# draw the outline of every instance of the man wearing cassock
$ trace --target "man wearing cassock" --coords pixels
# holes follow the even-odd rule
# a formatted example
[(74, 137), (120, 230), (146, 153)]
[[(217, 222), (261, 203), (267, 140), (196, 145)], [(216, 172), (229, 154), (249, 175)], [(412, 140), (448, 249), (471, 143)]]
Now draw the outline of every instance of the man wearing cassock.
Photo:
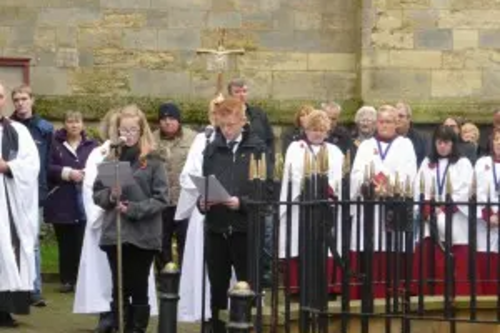
[[(388, 105), (384, 105), (377, 111), (377, 133), (374, 137), (364, 141), (359, 146), (353, 165), (351, 176), (351, 199), (356, 199), (361, 195), (361, 188), (365, 181), (365, 174), (367, 169), (371, 169), (374, 176), (371, 180), (377, 192), (382, 190), (390, 180), (393, 184), (398, 174), (400, 186), (404, 186), (407, 180), (413, 182), (417, 169), (416, 155), (411, 140), (397, 135), (396, 128), (397, 115), (395, 107)], [(364, 235), (364, 207), (361, 207), (358, 225), (358, 217), (354, 215), (351, 236), (351, 268), (356, 271), (363, 254), (367, 255), (364, 250), (364, 237), (372, 237), (374, 252), (370, 259), (373, 263), (373, 285), (374, 297), (380, 298), (385, 296), (385, 285), (380, 281), (386, 281), (386, 253), (386, 224), (381, 219), (379, 207), (375, 204), (374, 211), (374, 220), (368, 222), (373, 224), (373, 235)], [(358, 288), (351, 289), (352, 298), (360, 297)]]
[(0, 82), (0, 145), (1, 149), (0, 164), (0, 231), (0, 283), (0, 327), (12, 327), (17, 325), (11, 314), (29, 314), (30, 295), (36, 275), (34, 249), (38, 231), (38, 176), (40, 168), (40, 161), (36, 145), (26, 127), (5, 117), (2, 112), (6, 102), (5, 87)]

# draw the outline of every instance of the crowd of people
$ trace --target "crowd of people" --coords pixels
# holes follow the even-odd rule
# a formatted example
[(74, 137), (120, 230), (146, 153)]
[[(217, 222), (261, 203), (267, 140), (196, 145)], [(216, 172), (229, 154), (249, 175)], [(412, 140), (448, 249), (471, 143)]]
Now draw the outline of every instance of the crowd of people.
[[(241, 78), (229, 82), (226, 98), (221, 94), (207, 104), (209, 123), (200, 134), (184, 124), (180, 108), (174, 102), (160, 105), (155, 132), (151, 128), (144, 113), (135, 105), (123, 106), (109, 111), (101, 122), (99, 139), (87, 136), (82, 113), (70, 110), (65, 113), (62, 128), (57, 129), (35, 112), (35, 99), (30, 87), (25, 85), (12, 89), (11, 97), (16, 110), (9, 118), (3, 112), (7, 100), (6, 87), (0, 83), (0, 220), (0, 242), (0, 326), (17, 326), (12, 314), (28, 314), (30, 306), (44, 307), (48, 304), (43, 297), (40, 267), (39, 232), (42, 221), (53, 225), (59, 250), (60, 292), (76, 292), (73, 312), (100, 314), (96, 332), (113, 332), (118, 326), (118, 269), (117, 247), (121, 246), (125, 327), (127, 332), (145, 332), (151, 315), (157, 314), (155, 276), (168, 262), (177, 261), (182, 270), (180, 290), (179, 321), (196, 321), (201, 320), (203, 265), (207, 266), (207, 314), (214, 332), (225, 332), (225, 327), (219, 316), (228, 307), (227, 292), (232, 282), (248, 280), (247, 235), (250, 157), (254, 156), (267, 166), (267, 178), (272, 179), (277, 156), (275, 137), (266, 113), (248, 101), (248, 85)], [(350, 177), (351, 199), (359, 196), (366, 177), (366, 166), (372, 166), (374, 190), (382, 192), (393, 179), (417, 184), (425, 177), (425, 197), (430, 196), (432, 186), (442, 196), (448, 176), (453, 184), (453, 200), (467, 199), (474, 173), (478, 180), (478, 199), (497, 201), (498, 179), (500, 164), (500, 111), (494, 112), (491, 132), (481, 134), (476, 125), (456, 118), (446, 118), (429, 139), (413, 126), (411, 106), (402, 102), (378, 107), (363, 106), (356, 112), (352, 131), (340, 125), (341, 106), (334, 102), (325, 102), (317, 106), (305, 105), (296, 112), (292, 126), (281, 134), (281, 150), (285, 157), (281, 197), (284, 202), (290, 190), (292, 200), (300, 200), (305, 155), (315, 164), (320, 151), (326, 151), (329, 158), (329, 180), (333, 193), (341, 180), (344, 159), (350, 156), (352, 167)], [(457, 260), (455, 276), (468, 275), (468, 211), (460, 206), (453, 213), (453, 253)], [(284, 258), (286, 206), (280, 208), (281, 221), (273, 221), (272, 211), (265, 216), (265, 259), (262, 270), (264, 285), (271, 283), (272, 227), (280, 228), (279, 257)], [(478, 252), (484, 256), (487, 248), (497, 252), (498, 208), (488, 211), (478, 208)], [(98, 174), (99, 165), (110, 161), (126, 162), (131, 167), (134, 183), (123, 186), (108, 186)], [(214, 175), (231, 195), (225, 202), (205, 201), (190, 176), (207, 176)], [(298, 234), (299, 206), (294, 206), (292, 213), (292, 232), (291, 285), (298, 286)], [(373, 268), (385, 270), (384, 224), (375, 213), (375, 244), (374, 261), (384, 263)], [(363, 225), (351, 231), (351, 264), (355, 265), (363, 256)], [(496, 263), (495, 259), (479, 257), (477, 271), (487, 280), (485, 263)], [(427, 253), (434, 243), (428, 241), (429, 231), (426, 227), (424, 241), (415, 244)], [(439, 210), (437, 219), (439, 232), (444, 235), (444, 212)], [(384, 296), (383, 285), (374, 285), (375, 298)], [(470, 286), (464, 285), (457, 288), (457, 294), (467, 294)], [(484, 293), (492, 292), (491, 283), (481, 286)], [(121, 230), (117, 231), (117, 215), (121, 216)], [(439, 267), (441, 258), (430, 259), (425, 257)], [(491, 237), (485, 238), (486, 230), (491, 227)], [(359, 297), (359, 291), (354, 288), (352, 297)]]

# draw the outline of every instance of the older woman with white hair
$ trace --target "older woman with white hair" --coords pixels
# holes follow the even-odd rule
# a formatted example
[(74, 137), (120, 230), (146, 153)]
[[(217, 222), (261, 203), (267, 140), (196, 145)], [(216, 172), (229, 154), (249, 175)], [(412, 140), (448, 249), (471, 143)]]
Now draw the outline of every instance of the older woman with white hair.
[(365, 140), (370, 138), (374, 135), (376, 127), (375, 128), (376, 122), (377, 112), (375, 108), (371, 106), (364, 106), (357, 110), (355, 117), (355, 123), (356, 127), (353, 134), (353, 141), (356, 148)]

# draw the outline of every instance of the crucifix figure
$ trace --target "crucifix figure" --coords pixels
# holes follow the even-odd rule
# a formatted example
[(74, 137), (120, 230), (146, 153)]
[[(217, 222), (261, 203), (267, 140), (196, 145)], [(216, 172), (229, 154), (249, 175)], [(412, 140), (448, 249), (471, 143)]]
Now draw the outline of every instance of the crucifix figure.
[(243, 48), (237, 49), (225, 49), (224, 42), (226, 33), (225, 29), (220, 29), (220, 37), (218, 43), (217, 49), (198, 49), (197, 52), (199, 54), (208, 54), (211, 56), (207, 62), (207, 70), (218, 73), (217, 77), (216, 94), (217, 95), (221, 94), (223, 89), (223, 73), (227, 70), (228, 62), (228, 55), (241, 55), (245, 54), (245, 50)]

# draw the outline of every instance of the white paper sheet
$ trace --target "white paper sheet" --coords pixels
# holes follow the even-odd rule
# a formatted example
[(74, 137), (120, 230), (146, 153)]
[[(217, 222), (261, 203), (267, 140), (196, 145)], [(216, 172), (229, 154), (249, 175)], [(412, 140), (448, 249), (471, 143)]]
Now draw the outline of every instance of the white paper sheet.
[[(208, 178), (208, 192), (207, 199), (208, 201), (221, 202), (229, 200), (231, 197), (226, 190), (214, 175), (210, 175)], [(206, 179), (203, 177), (193, 175), (189, 175), (192, 181), (196, 187), (201, 197), (204, 198), (205, 196), (205, 185)]]

